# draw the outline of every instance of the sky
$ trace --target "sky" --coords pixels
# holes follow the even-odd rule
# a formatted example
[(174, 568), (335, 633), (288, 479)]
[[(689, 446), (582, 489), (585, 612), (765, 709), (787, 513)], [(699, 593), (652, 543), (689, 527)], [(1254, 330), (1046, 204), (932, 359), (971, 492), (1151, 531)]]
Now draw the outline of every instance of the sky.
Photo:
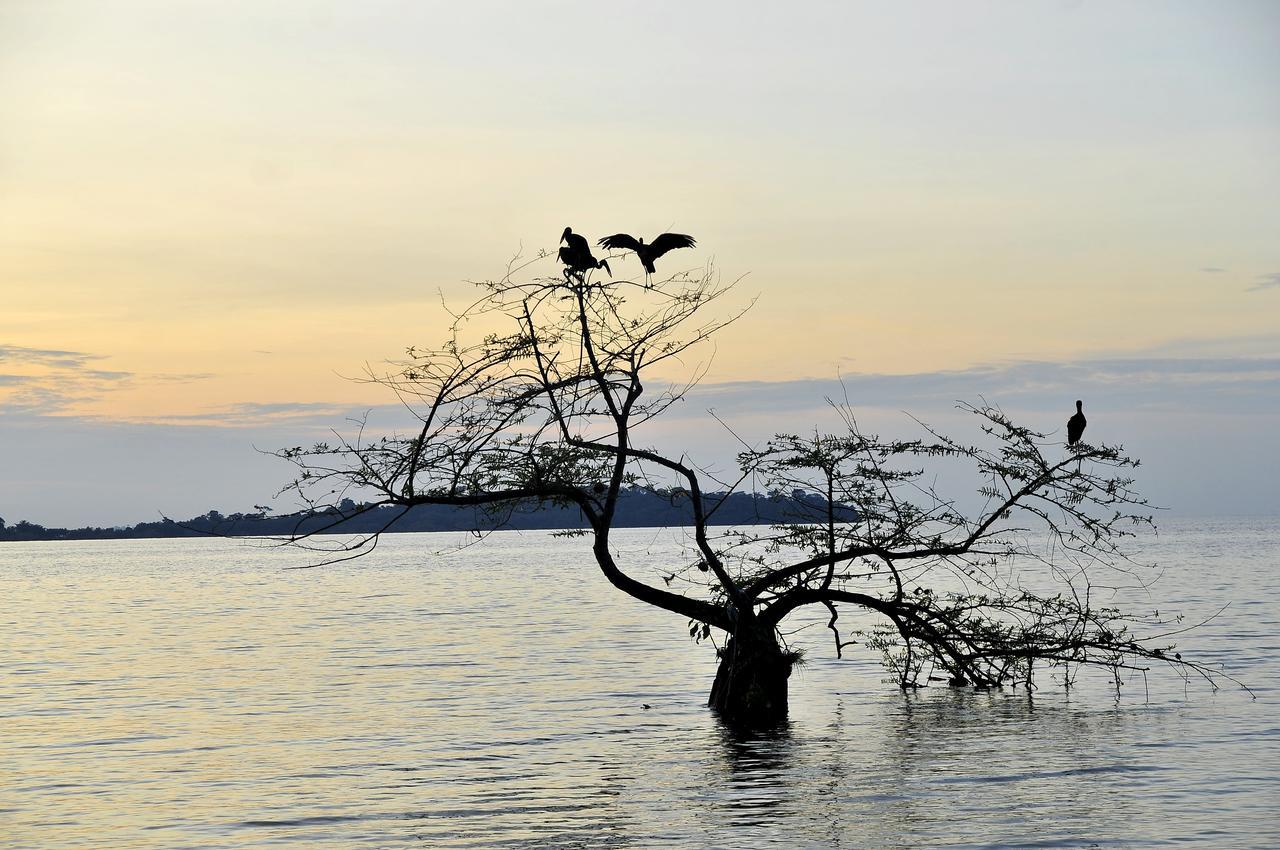
[(1154, 500), (1184, 514), (1280, 513), (1280, 5), (1270, 2), (534, 3), (5, 0), (0, 18), (0, 517), (53, 525), (114, 524), (271, 504), (290, 470), (256, 450), (305, 442), (365, 411), (388, 428), (400, 423), (391, 398), (352, 376), (442, 336), (449, 304), (465, 302), (472, 281), (500, 275), (511, 256), (552, 249), (566, 224), (585, 234), (690, 232), (699, 245), (663, 259), (675, 269), (714, 265), (755, 308), (721, 335), (704, 386), (650, 436), (654, 443), (724, 467), (734, 444), (706, 415), (710, 407), (751, 440), (824, 421), (824, 396), (847, 392), (863, 420), (893, 432), (919, 419), (958, 426), (955, 400), (985, 397), (1045, 431), (1061, 430), (1076, 398), (1085, 398), (1091, 437), (1124, 444), (1144, 460), (1140, 481)]

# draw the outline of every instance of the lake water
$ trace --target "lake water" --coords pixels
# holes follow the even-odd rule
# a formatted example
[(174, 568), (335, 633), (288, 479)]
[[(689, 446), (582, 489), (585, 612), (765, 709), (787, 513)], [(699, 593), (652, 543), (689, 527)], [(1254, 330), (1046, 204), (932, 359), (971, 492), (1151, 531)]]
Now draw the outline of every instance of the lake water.
[[(463, 538), (445, 535), (391, 535), (368, 559), (314, 570), (283, 570), (304, 560), (298, 553), (221, 540), (67, 542), (0, 545), (0, 848), (557, 848), (1280, 847), (1280, 521), (1225, 519), (1169, 522), (1141, 550), (1168, 570), (1141, 605), (1203, 618), (1230, 601), (1225, 613), (1181, 640), (1180, 651), (1223, 664), (1257, 694), (1184, 683), (1165, 670), (1132, 680), (1118, 698), (1099, 674), (1068, 694), (1047, 682), (1034, 694), (931, 688), (907, 695), (886, 683), (876, 658), (865, 652), (837, 662), (820, 626), (793, 636), (810, 658), (792, 679), (790, 725), (776, 734), (745, 739), (726, 732), (703, 706), (715, 667), (711, 648), (690, 642), (683, 619), (632, 602), (609, 587), (591, 564), (585, 541), (505, 532), (459, 552), (441, 553)], [(626, 562), (659, 565), (673, 546), (671, 531), (631, 530), (617, 535)]]

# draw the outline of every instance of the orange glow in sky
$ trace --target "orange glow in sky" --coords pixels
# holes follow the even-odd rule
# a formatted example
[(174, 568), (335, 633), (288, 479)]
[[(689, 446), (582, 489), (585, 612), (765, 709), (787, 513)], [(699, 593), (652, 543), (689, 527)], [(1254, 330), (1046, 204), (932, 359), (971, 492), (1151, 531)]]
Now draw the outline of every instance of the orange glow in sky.
[(552, 250), (564, 225), (595, 238), (622, 230), (650, 237), (668, 229), (694, 234), (699, 246), (664, 257), (667, 270), (714, 265), (759, 305), (720, 338), (709, 381), (786, 381), (854, 373), (902, 374), (963, 369), (987, 363), (1134, 356), (1191, 343), (1237, 357), (1280, 356), (1280, 52), (1274, 48), (1280, 15), (1274, 3), (808, 4), (617, 4), (604, 17), (595, 4), (65, 2), (4, 3), (0, 20), (0, 403), (31, 415), (123, 422), (245, 424), (232, 412), (245, 405), (365, 405), (388, 399), (343, 377), (440, 338), (448, 320), (439, 299), (466, 300), (469, 280), (499, 275), (513, 254)]

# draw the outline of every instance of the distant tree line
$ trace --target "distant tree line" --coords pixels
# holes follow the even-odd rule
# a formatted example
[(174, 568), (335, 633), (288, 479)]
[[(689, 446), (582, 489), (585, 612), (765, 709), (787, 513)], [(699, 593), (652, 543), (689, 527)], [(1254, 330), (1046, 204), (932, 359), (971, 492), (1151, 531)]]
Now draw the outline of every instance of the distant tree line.
[[(24, 520), (10, 526), (0, 517), (0, 541), (172, 538), (212, 536), (293, 536), (301, 534), (368, 534), (386, 532), (465, 531), (503, 529), (583, 529), (589, 526), (579, 507), (530, 501), (494, 508), (441, 505), (419, 505), (409, 508), (387, 505), (372, 507), (346, 498), (333, 507), (298, 514), (272, 515), (265, 509), (224, 514), (216, 510), (180, 522), (169, 518), (127, 526), (66, 528), (44, 526)], [(715, 505), (708, 519), (709, 524), (721, 526), (782, 524), (810, 521), (827, 515), (827, 499), (795, 488), (789, 494), (778, 490), (764, 494), (736, 492), (704, 494), (702, 498)], [(694, 524), (692, 504), (687, 491), (679, 488), (670, 489), (635, 487), (621, 492), (616, 527), (680, 527)], [(837, 504), (837, 512), (845, 522), (857, 519), (855, 510)]]

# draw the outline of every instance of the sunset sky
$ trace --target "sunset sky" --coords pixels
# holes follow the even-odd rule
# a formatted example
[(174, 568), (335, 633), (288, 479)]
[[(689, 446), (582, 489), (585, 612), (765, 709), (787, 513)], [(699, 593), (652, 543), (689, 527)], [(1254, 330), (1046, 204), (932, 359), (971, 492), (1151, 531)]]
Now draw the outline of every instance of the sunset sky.
[(368, 408), (397, 424), (391, 398), (346, 376), (439, 338), (447, 320), (440, 298), (461, 303), (472, 280), (498, 276), (514, 253), (552, 249), (566, 224), (594, 239), (613, 232), (694, 234), (698, 247), (666, 256), (665, 269), (716, 267), (759, 304), (720, 339), (704, 391), (652, 437), (722, 461), (703, 412), (710, 406), (754, 437), (810, 425), (838, 376), (872, 423), (949, 419), (955, 399), (983, 396), (1046, 430), (1058, 429), (1083, 397), (1093, 436), (1134, 449), (1154, 499), (1184, 513), (1275, 513), (1280, 507), (1280, 5), (1274, 2), (601, 3), (219, 2), (6, 0), (0, 17), (0, 517), (52, 524), (113, 524), (268, 504), (289, 470), (253, 450), (300, 442)]

